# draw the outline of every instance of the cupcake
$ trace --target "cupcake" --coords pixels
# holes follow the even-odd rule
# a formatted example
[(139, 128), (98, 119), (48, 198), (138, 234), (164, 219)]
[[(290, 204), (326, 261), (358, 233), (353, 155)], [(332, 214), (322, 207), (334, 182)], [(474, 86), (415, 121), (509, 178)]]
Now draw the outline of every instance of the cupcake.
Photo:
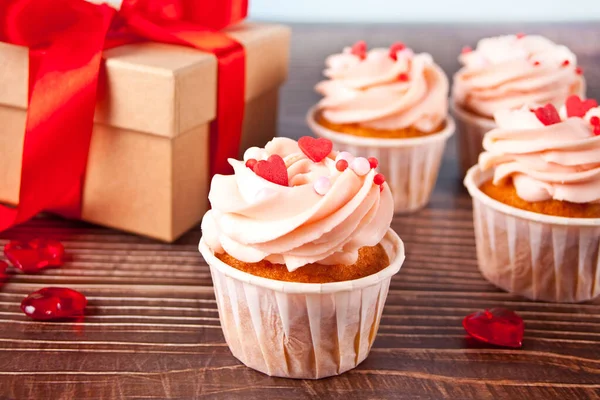
[(389, 49), (377, 48), (368, 51), (363, 41), (327, 58), (324, 74), (328, 79), (317, 84), (316, 91), (325, 97), (309, 111), (307, 118), (308, 123), (315, 135), (332, 140), (336, 149), (364, 157), (377, 157), (381, 162), (381, 171), (386, 177), (394, 199), (394, 211), (399, 212), (414, 211), (425, 206), (435, 185), (447, 139), (454, 133), (454, 122), (448, 116), (448, 78), (428, 53), (416, 54), (401, 43), (394, 44)]
[(571, 96), (559, 112), (552, 104), (533, 109), (504, 110), (495, 113), (496, 128), (486, 134), (483, 141), (484, 152), (480, 155), (478, 164), (468, 171), (464, 182), (473, 199), (475, 228), (479, 268), (486, 279), (504, 290), (536, 300), (559, 302), (578, 302), (590, 300), (600, 295), (600, 108), (594, 100), (581, 101), (578, 96)]
[(246, 365), (271, 376), (315, 379), (340, 374), (355, 367), (366, 358), (374, 341), (392, 276), (398, 272), (404, 259), (403, 243), (389, 227), (394, 213), (392, 196), (384, 177), (374, 169), (367, 159), (358, 157), (348, 161), (348, 155), (333, 152), (330, 140), (305, 137), (297, 141), (278, 137), (262, 148), (249, 148), (244, 155), (244, 161), (229, 159), (235, 174), (230, 176), (216, 175), (212, 180), (209, 198), (212, 208), (203, 218), (200, 251), (210, 267), (223, 333), (233, 355)]
[(495, 127), (493, 116), (496, 111), (507, 109), (518, 109), (526, 105), (535, 104), (542, 105), (551, 103), (558, 107), (564, 103), (567, 97), (573, 94), (581, 96), (585, 95), (585, 83), (575, 55), (567, 47), (556, 44), (542, 36), (517, 34), (482, 39), (478, 43), (476, 49), (464, 48), (459, 58), (462, 68), (455, 74), (452, 93), (452, 108), (457, 121), (461, 173), (477, 163), (478, 156), (482, 150), (481, 144), (485, 133)]

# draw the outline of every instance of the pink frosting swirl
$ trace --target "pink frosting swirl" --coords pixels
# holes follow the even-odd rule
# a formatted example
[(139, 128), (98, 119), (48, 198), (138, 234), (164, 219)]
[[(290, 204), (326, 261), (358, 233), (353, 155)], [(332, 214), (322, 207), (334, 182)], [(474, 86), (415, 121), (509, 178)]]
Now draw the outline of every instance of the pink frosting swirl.
[(458, 57), (463, 67), (454, 75), (453, 99), (457, 104), (478, 114), (491, 118), (496, 110), (509, 109), (517, 109), (525, 105), (551, 103), (559, 107), (570, 94), (584, 95), (585, 91), (585, 82), (582, 75), (578, 74), (576, 57), (567, 47), (558, 45), (543, 37), (534, 35), (520, 36), (509, 35), (483, 39), (478, 42), (476, 49), (464, 52)]
[(324, 117), (331, 122), (341, 124), (357, 123), (365, 127), (383, 130), (399, 129), (413, 127), (425, 132), (430, 132), (439, 128), (447, 116), (448, 108), (447, 100), (449, 89), (448, 79), (442, 70), (433, 61), (432, 57), (426, 53), (414, 55), (410, 48), (398, 51), (396, 60), (390, 57), (388, 49), (378, 48), (368, 51), (364, 59), (352, 54), (350, 48), (345, 48), (343, 53), (329, 56), (326, 61), (327, 68), (323, 74), (330, 79), (320, 82), (314, 89), (325, 97), (318, 103), (317, 108), (323, 111)]
[(497, 183), (511, 177), (519, 197), (530, 202), (542, 201), (552, 199), (577, 203), (593, 203), (600, 202), (600, 136), (593, 134), (593, 126), (590, 122), (593, 116), (600, 116), (600, 107), (589, 109), (584, 118), (573, 117), (565, 118), (564, 108), (560, 113), (563, 117), (561, 122), (546, 126), (528, 109), (498, 111), (494, 116), (498, 128), (487, 133), (483, 142), (484, 151), (479, 158), (479, 167), (484, 171), (495, 167), (493, 182)]
[[(341, 264), (348, 265), (357, 262), (359, 247), (377, 245), (388, 231), (393, 215), (393, 203), (390, 190), (385, 183), (382, 191), (374, 181), (377, 171), (368, 167), (359, 173), (352, 168), (348, 168), (341, 172), (336, 169), (335, 152), (319, 162), (312, 162), (302, 151), (294, 140), (276, 137), (263, 148), (249, 148), (243, 158), (265, 160), (273, 154), (281, 156), (285, 162), (290, 186), (281, 186), (268, 181), (257, 175), (241, 161), (229, 160), (234, 169), (234, 175), (216, 175), (212, 180), (209, 198), (212, 209), (205, 214), (202, 223), (203, 239), (216, 254), (226, 252), (242, 262), (257, 262), (263, 260), (287, 265), (289, 272), (310, 263), (329, 265)], [(315, 183), (324, 179), (331, 183), (326, 193), (317, 193)]]

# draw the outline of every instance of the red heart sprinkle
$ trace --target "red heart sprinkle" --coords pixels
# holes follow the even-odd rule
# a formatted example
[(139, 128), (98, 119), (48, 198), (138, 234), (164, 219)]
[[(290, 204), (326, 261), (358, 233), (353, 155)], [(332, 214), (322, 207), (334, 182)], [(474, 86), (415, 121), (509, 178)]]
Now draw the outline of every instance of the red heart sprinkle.
[(525, 37), (526, 35), (523, 33), (517, 33), (516, 36), (517, 39), (521, 39)]
[(579, 75), (582, 75), (583, 73), (583, 69), (580, 67), (576, 67), (575, 69), (575, 73)]
[(86, 296), (72, 289), (56, 287), (47, 287), (32, 293), (23, 300), (21, 304), (21, 309), (26, 315), (35, 320), (46, 320), (63, 319), (77, 317), (83, 315), (87, 302)]
[(596, 116), (592, 116), (590, 119), (590, 123), (594, 126), (596, 126), (600, 125), (600, 117)]
[(540, 64), (540, 62), (538, 61), (534, 61), (533, 65), (535, 66), (539, 66)]
[(308, 136), (304, 136), (298, 140), (298, 144), (303, 153), (310, 159), (314, 162), (318, 163), (327, 157), (331, 153), (333, 146), (332, 142), (330, 140), (323, 138), (316, 139), (312, 137)]
[(403, 50), (407, 47), (401, 42), (396, 42), (391, 45), (389, 49), (389, 57), (393, 59), (393, 60), (397, 60), (397, 53)]
[(245, 166), (253, 170), (255, 165), (256, 165), (258, 161), (255, 159), (248, 159), (245, 164)]
[(494, 308), (489, 310), (479, 311), (464, 317), (463, 326), (467, 333), (474, 338), (480, 341), (500, 346), (511, 347), (517, 348), (522, 346), (522, 341), (524, 333), (524, 324), (522, 318), (514, 312), (503, 308)]
[(348, 164), (347, 160), (341, 159), (336, 162), (336, 169), (341, 172), (342, 172), (348, 168)]
[(58, 267), (62, 265), (64, 253), (64, 247), (59, 241), (42, 239), (34, 239), (28, 242), (20, 241), (12, 241), (5, 245), (4, 250), (4, 254), (13, 266), (24, 272), (35, 272), (47, 267)]
[(370, 166), (372, 169), (376, 169), (378, 166), (378, 159), (374, 157), (369, 157), (368, 159)]
[(578, 117), (582, 118), (590, 109), (598, 106), (597, 100), (592, 99), (588, 99), (584, 101), (580, 99), (577, 95), (571, 95), (566, 99), (565, 104), (566, 109), (568, 117)]
[(278, 155), (272, 155), (266, 160), (262, 160), (257, 162), (253, 169), (256, 174), (266, 180), (279, 185), (284, 186), (289, 186), (287, 170), (285, 163), (282, 158)]
[(405, 82), (409, 81), (409, 77), (408, 74), (404, 73), (400, 73), (398, 77), (399, 81), (404, 82)]
[(351, 48), (351, 54), (352, 54), (359, 57), (359, 58), (364, 59), (366, 58), (367, 46), (365, 41), (357, 41)]
[(600, 136), (600, 125), (596, 125), (595, 127), (594, 125), (594, 128), (593, 132), (595, 136)]
[(464, 46), (461, 51), (462, 54), (466, 54), (471, 52), (474, 50), (469, 46)]
[(571, 63), (570, 62), (569, 60), (564, 60), (562, 64), (562, 66), (566, 67), (567, 66)]
[(557, 110), (552, 104), (547, 104), (546, 106), (535, 109), (534, 112), (536, 116), (543, 124), (547, 126), (561, 122), (561, 120)]
[(374, 181), (373, 179), (374, 184), (378, 185), (382, 185), (385, 181), (385, 177), (383, 174), (379, 173), (374, 176)]

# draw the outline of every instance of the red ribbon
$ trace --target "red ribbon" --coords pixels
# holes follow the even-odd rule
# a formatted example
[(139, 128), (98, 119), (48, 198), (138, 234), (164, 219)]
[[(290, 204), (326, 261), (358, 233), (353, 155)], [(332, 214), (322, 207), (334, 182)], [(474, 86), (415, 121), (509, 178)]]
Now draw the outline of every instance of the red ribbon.
[(248, 0), (124, 0), (120, 12), (107, 5), (96, 5), (80, 0), (0, 0), (0, 41), (30, 47), (30, 79), (29, 102), (24, 143), (19, 204), (17, 208), (0, 207), (0, 231), (27, 220), (44, 210), (54, 212), (69, 218), (79, 218), (81, 214), (82, 193), (93, 126), (93, 118), (103, 50), (128, 43), (146, 40), (192, 47), (216, 55), (218, 62), (217, 115), (211, 124), (210, 139), (210, 173), (228, 173), (227, 157), (236, 157), (239, 150), (244, 108), (245, 68), (245, 53), (242, 45), (218, 30), (245, 19)]

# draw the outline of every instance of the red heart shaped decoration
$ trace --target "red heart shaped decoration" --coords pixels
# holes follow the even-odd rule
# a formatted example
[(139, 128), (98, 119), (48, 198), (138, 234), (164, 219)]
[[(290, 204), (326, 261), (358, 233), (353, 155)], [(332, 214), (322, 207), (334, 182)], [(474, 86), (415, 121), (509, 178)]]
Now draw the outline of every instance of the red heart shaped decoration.
[(536, 116), (543, 124), (547, 126), (561, 122), (559, 114), (553, 104), (547, 104), (546, 106), (535, 109), (534, 112)]
[(22, 301), (21, 306), (22, 311), (28, 316), (36, 320), (49, 320), (71, 318), (83, 315), (87, 302), (86, 296), (72, 289), (56, 287), (48, 287), (32, 293)]
[(316, 139), (308, 136), (304, 136), (298, 140), (298, 144), (303, 153), (310, 159), (314, 162), (319, 162), (326, 158), (332, 151), (333, 145), (331, 141), (327, 139), (323, 138)]
[(352, 54), (362, 59), (366, 59), (367, 46), (366, 42), (361, 40), (361, 41), (356, 42), (351, 48), (351, 54)]
[(12, 241), (5, 245), (4, 249), (4, 253), (6, 257), (14, 267), (26, 272), (36, 272), (44, 268), (61, 266), (63, 262), (64, 248), (60, 242), (54, 240), (38, 239), (34, 239), (28, 242), (20, 241)]
[(467, 333), (474, 338), (480, 341), (500, 346), (511, 347), (517, 348), (522, 346), (522, 341), (524, 334), (524, 323), (521, 317), (514, 312), (503, 308), (492, 308), (492, 309), (476, 312), (465, 317), (463, 321), (463, 326)]
[(571, 95), (566, 99), (565, 104), (568, 117), (584, 117), (589, 110), (598, 106), (597, 100), (592, 99), (588, 99), (584, 101), (580, 99), (577, 95)]
[(6, 269), (8, 268), (8, 264), (5, 262), (0, 260), (0, 285), (3, 284), (6, 279)]
[(284, 186), (288, 186), (288, 178), (287, 169), (285, 163), (282, 158), (278, 155), (272, 155), (266, 160), (262, 160), (257, 162), (254, 166), (253, 171), (259, 176), (270, 182), (280, 185)]

